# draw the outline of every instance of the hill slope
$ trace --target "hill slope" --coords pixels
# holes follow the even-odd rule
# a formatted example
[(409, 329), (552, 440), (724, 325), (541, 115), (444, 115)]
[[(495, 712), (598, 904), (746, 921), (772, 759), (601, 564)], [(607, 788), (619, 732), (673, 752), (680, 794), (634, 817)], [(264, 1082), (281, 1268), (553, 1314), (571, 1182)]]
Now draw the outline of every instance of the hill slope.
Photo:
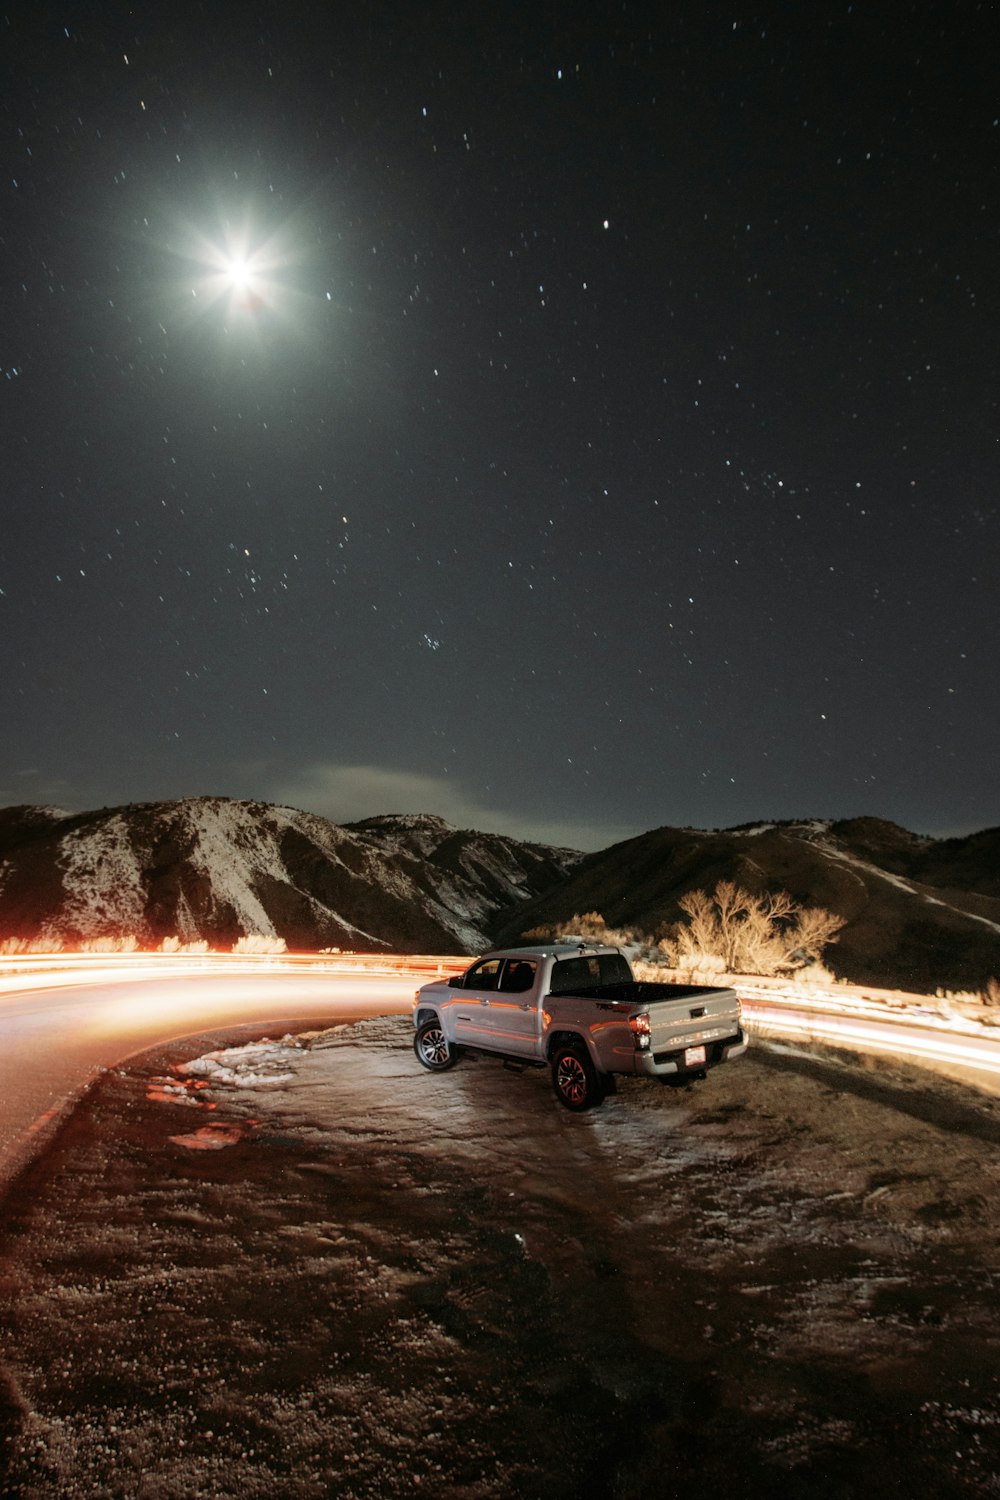
[(533, 926), (568, 920), (572, 915), (598, 910), (612, 926), (634, 927), (647, 934), (680, 917), (679, 898), (692, 889), (712, 890), (719, 879), (732, 879), (755, 893), (785, 889), (804, 905), (827, 907), (847, 920), (838, 943), (827, 950), (826, 962), (834, 972), (855, 982), (923, 989), (980, 987), (990, 975), (1000, 975), (1000, 830), (989, 830), (962, 840), (928, 840), (881, 819), (863, 818), (842, 821), (764, 824), (715, 832), (664, 827), (584, 858), (561, 885), (498, 924), (494, 937), (505, 941)]
[(167, 935), (225, 945), (250, 932), (283, 937), (290, 948), (338, 947), (403, 951), (478, 951), (487, 944), (487, 930), (500, 912), (524, 903), (562, 878), (579, 855), (486, 834), (461, 832), (437, 817), (379, 817), (347, 828), (295, 809), (216, 798), (198, 798), (175, 802), (140, 804), (73, 815), (36, 807), (0, 808), (0, 936), (76, 941), (106, 935), (135, 934), (142, 945), (156, 944)]

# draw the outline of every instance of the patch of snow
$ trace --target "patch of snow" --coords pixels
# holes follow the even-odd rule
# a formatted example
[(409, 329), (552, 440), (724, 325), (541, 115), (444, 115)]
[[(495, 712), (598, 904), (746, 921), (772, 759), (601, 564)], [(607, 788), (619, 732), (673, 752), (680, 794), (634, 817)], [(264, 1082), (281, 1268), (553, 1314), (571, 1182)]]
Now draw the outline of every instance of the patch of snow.
[(209, 1079), (213, 1084), (224, 1084), (243, 1089), (275, 1086), (291, 1081), (295, 1074), (288, 1071), (289, 1059), (302, 1051), (289, 1039), (278, 1042), (265, 1039), (258, 1043), (211, 1052), (178, 1067), (178, 1073)]
[[(287, 883), (287, 873), (281, 860), (276, 840), (261, 822), (249, 821), (239, 803), (212, 803), (205, 801), (192, 808), (192, 821), (196, 837), (196, 846), (192, 854), (192, 864), (200, 862), (211, 883), (214, 896), (231, 906), (244, 930), (267, 936), (277, 936), (276, 929), (265, 908), (246, 880), (244, 871), (248, 866), (267, 873), (276, 879)], [(237, 850), (242, 857), (239, 861), (233, 857)]]
[(384, 814), (349, 826), (356, 837), (372, 844), (395, 857), (416, 850), (425, 858), (432, 854), (442, 843), (459, 831), (456, 827), (434, 814)]
[(59, 937), (68, 925), (76, 926), (84, 935), (95, 934), (101, 927), (113, 926), (122, 934), (140, 929), (144, 925), (145, 896), (142, 865), (131, 840), (129, 822), (120, 814), (114, 814), (95, 828), (73, 830), (62, 841), (60, 855), (61, 872), (66, 899), (58, 918), (43, 924), (40, 935), (44, 939)]
[(857, 868), (872, 877), (894, 886), (906, 894), (927, 904), (932, 904), (983, 925), (995, 932), (1000, 933), (1000, 924), (980, 915), (933, 896), (897, 874), (862, 859), (831, 843), (823, 842), (823, 851), (843, 864)]
[(175, 920), (177, 935), (183, 942), (187, 943), (199, 940), (201, 936), (200, 930), (183, 890), (177, 896)]
[(799, 822), (781, 823), (773, 821), (763, 822), (752, 826), (732, 828), (723, 830), (727, 836), (749, 838), (756, 837), (768, 832), (783, 832), (808, 839), (820, 837), (828, 833), (831, 825), (828, 820), (807, 820)]

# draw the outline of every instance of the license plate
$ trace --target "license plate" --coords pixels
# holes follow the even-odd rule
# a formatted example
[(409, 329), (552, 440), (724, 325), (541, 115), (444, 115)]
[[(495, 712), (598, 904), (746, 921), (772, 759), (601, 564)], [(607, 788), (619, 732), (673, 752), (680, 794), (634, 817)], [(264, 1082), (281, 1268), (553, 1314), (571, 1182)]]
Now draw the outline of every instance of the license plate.
[(685, 1066), (693, 1066), (706, 1063), (706, 1049), (704, 1045), (687, 1048), (684, 1053), (684, 1062)]

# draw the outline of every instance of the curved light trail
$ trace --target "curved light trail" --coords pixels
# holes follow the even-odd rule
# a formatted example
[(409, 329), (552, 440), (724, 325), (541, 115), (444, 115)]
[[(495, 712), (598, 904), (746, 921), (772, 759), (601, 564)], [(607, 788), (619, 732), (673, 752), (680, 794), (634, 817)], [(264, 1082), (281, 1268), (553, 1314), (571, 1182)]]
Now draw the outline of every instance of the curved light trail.
[(86, 954), (24, 957), (0, 966), (0, 1185), (16, 1171), (30, 1149), (80, 1093), (96, 1070), (114, 1066), (138, 1050), (186, 1036), (251, 1023), (280, 1026), (304, 1019), (327, 1025), (373, 1014), (408, 1013), (415, 987), (430, 976), (461, 967), (461, 961), (431, 958), (192, 954)]

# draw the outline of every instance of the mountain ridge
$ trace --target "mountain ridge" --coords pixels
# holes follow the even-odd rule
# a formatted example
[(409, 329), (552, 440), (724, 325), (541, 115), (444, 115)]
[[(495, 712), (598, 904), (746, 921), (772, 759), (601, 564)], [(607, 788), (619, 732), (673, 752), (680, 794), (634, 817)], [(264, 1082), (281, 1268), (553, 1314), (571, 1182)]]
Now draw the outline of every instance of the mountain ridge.
[(610, 925), (651, 933), (681, 917), (680, 899), (692, 889), (712, 890), (719, 879), (733, 880), (755, 893), (785, 889), (801, 904), (827, 907), (845, 919), (840, 940), (826, 951), (832, 971), (856, 982), (917, 989), (978, 988), (1000, 971), (1000, 828), (984, 829), (963, 838), (933, 839), (877, 817), (764, 821), (720, 830), (662, 827), (588, 854), (455, 826), (434, 814), (390, 813), (339, 825), (313, 813), (275, 804), (205, 796), (75, 813), (35, 804), (0, 808), (0, 938), (65, 942), (134, 933), (142, 946), (156, 946), (165, 936), (224, 945), (250, 933), (283, 938), (290, 948), (472, 953), (586, 912), (599, 911)]

